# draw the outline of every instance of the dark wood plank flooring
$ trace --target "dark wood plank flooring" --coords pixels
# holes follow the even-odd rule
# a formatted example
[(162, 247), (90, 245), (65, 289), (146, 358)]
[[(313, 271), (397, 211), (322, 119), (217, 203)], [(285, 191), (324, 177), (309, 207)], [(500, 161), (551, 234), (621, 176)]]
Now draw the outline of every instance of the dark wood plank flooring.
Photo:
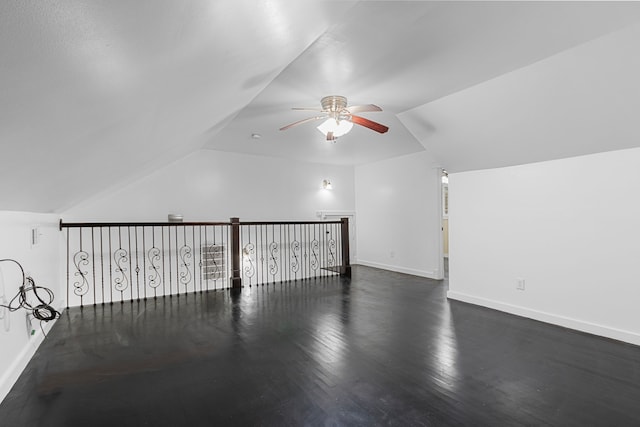
[(640, 347), (601, 338), (467, 304), (446, 300), (446, 283), (364, 267), (355, 266), (352, 280), (335, 278), (244, 289), (239, 296), (223, 291), (102, 307), (66, 310), (0, 407), (0, 426), (373, 426), (378, 425), (401, 426), (640, 426)]

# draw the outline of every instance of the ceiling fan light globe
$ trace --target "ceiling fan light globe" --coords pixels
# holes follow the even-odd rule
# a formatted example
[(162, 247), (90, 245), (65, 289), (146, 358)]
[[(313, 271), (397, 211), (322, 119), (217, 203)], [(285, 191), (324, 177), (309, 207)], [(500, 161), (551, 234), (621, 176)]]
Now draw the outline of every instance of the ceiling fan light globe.
[(332, 132), (334, 137), (339, 137), (344, 135), (352, 129), (353, 125), (352, 121), (346, 120), (339, 120), (339, 121), (334, 118), (329, 118), (319, 126), (318, 125), (317, 129), (326, 136), (330, 132)]

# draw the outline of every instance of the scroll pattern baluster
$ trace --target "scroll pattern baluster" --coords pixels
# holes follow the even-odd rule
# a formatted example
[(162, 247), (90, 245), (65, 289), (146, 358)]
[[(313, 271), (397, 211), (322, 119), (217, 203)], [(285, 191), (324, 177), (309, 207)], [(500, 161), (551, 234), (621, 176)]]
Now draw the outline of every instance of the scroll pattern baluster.
[(88, 270), (83, 268), (86, 268), (89, 264), (89, 254), (85, 251), (80, 251), (76, 252), (73, 258), (73, 262), (76, 268), (74, 275), (79, 278), (73, 283), (74, 289), (74, 294), (78, 296), (82, 296), (86, 294), (89, 290), (89, 284), (87, 278)]
[(300, 270), (300, 242), (296, 240), (294, 240), (291, 244), (291, 268), (292, 272), (296, 274), (296, 278), (297, 278), (297, 274)]
[(117, 291), (124, 292), (128, 287), (127, 270), (127, 264), (129, 260), (128, 253), (125, 249), (119, 247), (114, 253), (115, 268), (116, 276), (114, 280), (114, 287)]
[(179, 274), (179, 282), (183, 285), (187, 286), (191, 282), (192, 276), (190, 270), (191, 263), (189, 261), (192, 257), (192, 250), (188, 245), (184, 245), (180, 248), (179, 252), (181, 267)]
[(148, 267), (151, 274), (148, 276), (149, 284), (152, 288), (156, 288), (160, 286), (162, 282), (160, 271), (161, 250), (154, 246), (148, 250), (148, 255), (150, 265)]
[(243, 270), (244, 276), (250, 280), (253, 278), (256, 272), (255, 257), (255, 245), (250, 242), (244, 246), (242, 259), (243, 265)]
[(103, 304), (183, 294), (191, 292), (229, 288), (232, 283), (250, 286), (319, 278), (339, 273), (341, 255), (340, 222), (239, 222), (236, 218), (234, 235), (239, 241), (232, 246), (237, 250), (237, 268), (232, 269), (231, 237), (232, 223), (123, 223), (61, 224), (61, 228), (66, 227), (67, 251), (67, 301), (69, 305)]
[(330, 239), (328, 242), (328, 248), (329, 254), (328, 265), (332, 267), (336, 266), (337, 265), (336, 258), (336, 243), (335, 239)]
[(312, 270), (316, 271), (319, 267), (319, 259), (318, 255), (319, 249), (319, 243), (315, 238), (311, 243), (311, 266)]
[(279, 268), (278, 265), (278, 259), (279, 261), (278, 252), (278, 243), (272, 241), (269, 245), (269, 255), (270, 259), (269, 266), (269, 272), (274, 278), (274, 280)]

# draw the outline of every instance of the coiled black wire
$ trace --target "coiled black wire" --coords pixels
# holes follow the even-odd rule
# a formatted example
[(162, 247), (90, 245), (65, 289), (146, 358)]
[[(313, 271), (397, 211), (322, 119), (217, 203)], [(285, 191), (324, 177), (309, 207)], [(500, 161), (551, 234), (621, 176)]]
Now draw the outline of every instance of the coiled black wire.
[[(17, 294), (12, 298), (8, 305), (0, 304), (0, 306), (9, 310), (9, 312), (14, 312), (21, 309), (25, 309), (32, 317), (41, 321), (50, 321), (56, 319), (61, 314), (51, 306), (55, 297), (53, 292), (48, 288), (36, 285), (34, 279), (25, 275), (24, 269), (20, 263), (13, 259), (0, 259), (0, 262), (13, 262), (19, 267), (22, 275), (22, 283)], [(35, 305), (31, 304), (28, 300), (28, 294), (32, 291), (39, 304)], [(47, 294), (47, 300), (43, 299), (37, 290), (40, 290)]]

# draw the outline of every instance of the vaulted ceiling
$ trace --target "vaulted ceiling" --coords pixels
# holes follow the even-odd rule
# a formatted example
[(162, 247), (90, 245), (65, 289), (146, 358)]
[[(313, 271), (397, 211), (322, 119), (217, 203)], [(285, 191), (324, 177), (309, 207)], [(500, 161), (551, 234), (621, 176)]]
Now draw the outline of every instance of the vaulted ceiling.
[[(45, 2), (0, 1), (0, 210), (60, 211), (104, 189), (123, 184), (192, 151), (202, 148), (290, 158), (294, 160), (351, 165), (427, 150), (448, 170), (457, 171), (502, 166), (623, 148), (640, 145), (640, 136), (634, 123), (640, 100), (640, 55), (640, 4), (633, 2), (499, 2), (216, 0), (178, 2), (170, 0), (54, 0)], [(384, 136), (358, 127), (335, 143), (325, 141), (312, 122), (281, 132), (280, 126), (308, 117), (308, 112), (294, 111), (290, 107), (316, 107), (323, 95), (344, 94), (351, 104), (376, 103), (385, 111), (362, 115), (391, 127)]]

